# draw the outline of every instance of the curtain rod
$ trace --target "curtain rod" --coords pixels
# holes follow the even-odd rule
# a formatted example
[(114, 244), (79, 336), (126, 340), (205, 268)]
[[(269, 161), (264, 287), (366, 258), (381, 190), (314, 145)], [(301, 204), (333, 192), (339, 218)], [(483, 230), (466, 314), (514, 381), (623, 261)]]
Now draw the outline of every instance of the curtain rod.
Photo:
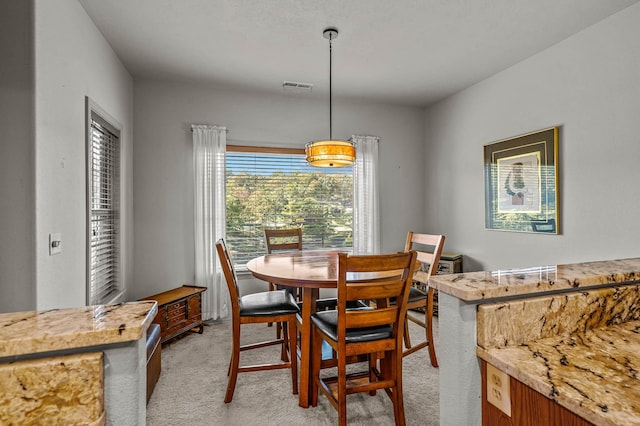
[(270, 141), (262, 140), (247, 140), (235, 139), (227, 138), (227, 144), (248, 146), (263, 147), (286, 148), (300, 148), (304, 149), (304, 145), (298, 147), (294, 145), (285, 143), (281, 141), (279, 142)]
[(216, 125), (200, 124), (192, 124), (191, 127), (191, 131), (192, 133), (195, 128), (209, 128), (221, 130), (226, 131), (224, 132), (229, 133), (229, 129), (227, 127), (223, 126)]
[[(253, 144), (259, 144), (256, 146), (265, 146), (268, 144), (274, 147), (291, 147), (285, 144), (283, 146), (282, 142), (255, 141), (241, 140), (237, 140), (227, 139), (227, 143), (235, 144), (239, 144), (253, 146)], [(227, 127), (223, 126), (216, 125), (198, 124), (191, 124), (191, 132), (193, 132), (194, 128), (200, 127), (218, 129), (225, 131), (227, 133), (231, 132)], [(353, 138), (370, 138), (377, 139), (380, 143), (381, 138), (377, 136), (369, 135), (357, 135), (353, 134), (348, 140), (353, 142)]]
[(351, 141), (355, 138), (368, 138), (377, 139), (379, 143), (381, 139), (379, 136), (367, 135), (357, 135), (353, 134), (349, 139), (349, 141)]

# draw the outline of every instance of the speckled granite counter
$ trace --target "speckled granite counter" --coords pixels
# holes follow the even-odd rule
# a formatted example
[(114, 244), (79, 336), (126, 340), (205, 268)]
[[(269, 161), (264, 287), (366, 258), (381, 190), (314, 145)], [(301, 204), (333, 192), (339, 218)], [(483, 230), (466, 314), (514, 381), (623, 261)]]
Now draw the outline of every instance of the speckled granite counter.
[(620, 287), (591, 290), (480, 306), (478, 310), (478, 356), (513, 377), (589, 421), (599, 425), (640, 425), (640, 332), (640, 285), (629, 285)]
[(137, 340), (142, 337), (153, 320), (157, 308), (155, 302), (145, 302), (127, 303), (116, 305), (100, 305), (77, 308), (0, 314), (0, 358), (4, 357), (107, 344)]
[(440, 291), (454, 296), (466, 302), (480, 302), (494, 299), (511, 298), (522, 296), (530, 297), (535, 295), (568, 291), (575, 291), (580, 289), (604, 286), (610, 286), (640, 280), (640, 258), (601, 261), (572, 264), (535, 267), (529, 268), (465, 273), (461, 274), (438, 275), (431, 278), (430, 283)]
[(146, 416), (146, 332), (158, 309), (154, 300), (111, 305), (0, 314), (0, 424), (88, 424), (92, 425), (113, 424), (144, 424)]
[(437, 348), (440, 365), (440, 417), (442, 425), (480, 425), (481, 417), (480, 357), (595, 424), (638, 424), (640, 420), (637, 401), (640, 400), (640, 383), (635, 375), (640, 369), (640, 357), (631, 353), (639, 353), (640, 339), (636, 329), (640, 324), (640, 291), (637, 283), (640, 278), (640, 259), (626, 259), (511, 270), (434, 276), (430, 283), (439, 290), (439, 314), (440, 344)]

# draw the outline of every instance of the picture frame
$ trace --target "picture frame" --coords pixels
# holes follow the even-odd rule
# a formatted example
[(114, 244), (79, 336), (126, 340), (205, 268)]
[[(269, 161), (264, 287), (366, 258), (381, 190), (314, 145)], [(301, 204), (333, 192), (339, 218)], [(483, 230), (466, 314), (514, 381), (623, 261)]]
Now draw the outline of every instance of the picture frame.
[(489, 230), (555, 234), (559, 234), (558, 201), (558, 127), (549, 128), (484, 145), (485, 197), (485, 228)]

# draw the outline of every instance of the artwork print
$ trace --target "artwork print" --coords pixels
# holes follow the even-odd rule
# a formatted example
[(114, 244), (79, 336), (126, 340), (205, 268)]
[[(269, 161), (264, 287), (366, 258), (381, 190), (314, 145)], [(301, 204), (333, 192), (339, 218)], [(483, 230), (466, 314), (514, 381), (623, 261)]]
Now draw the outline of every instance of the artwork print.
[(557, 184), (558, 128), (555, 127), (484, 145), (485, 181), (485, 229), (517, 232), (558, 233), (558, 195)]

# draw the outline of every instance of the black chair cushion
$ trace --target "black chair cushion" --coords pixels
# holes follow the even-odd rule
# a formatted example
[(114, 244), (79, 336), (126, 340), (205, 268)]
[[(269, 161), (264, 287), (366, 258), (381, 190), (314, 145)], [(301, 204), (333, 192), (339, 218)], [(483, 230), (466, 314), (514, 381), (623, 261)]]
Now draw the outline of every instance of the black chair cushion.
[[(337, 298), (323, 298), (316, 300), (316, 311), (323, 311), (332, 309), (336, 309), (337, 305)], [(361, 300), (355, 301), (347, 301), (347, 309), (367, 308), (368, 306), (365, 302)], [(301, 309), (302, 305), (302, 302), (298, 302), (298, 305)]]
[(239, 304), (240, 316), (268, 316), (283, 315), (300, 312), (294, 297), (290, 293), (285, 290), (278, 290), (276, 291), (269, 291), (246, 295), (239, 298)]
[(295, 295), (298, 290), (298, 288), (297, 287), (283, 286), (285, 285), (276, 284), (275, 287), (279, 290), (286, 290), (290, 293), (294, 295)]
[[(337, 307), (337, 298), (325, 298), (321, 299), (316, 299), (316, 312), (319, 311), (335, 310)], [(345, 307), (349, 310), (356, 309), (369, 308), (366, 302), (362, 300), (358, 300), (356, 301), (347, 301), (347, 306)], [(302, 318), (300, 314), (297, 314), (297, 319), (300, 324), (302, 324)], [(302, 302), (298, 302), (298, 306), (302, 311)]]
[(415, 302), (426, 299), (428, 294), (424, 292), (412, 286), (411, 285), (408, 299), (408, 303)]
[[(380, 326), (361, 328), (347, 329), (346, 336), (346, 343), (354, 343), (371, 341), (391, 338), (393, 334), (391, 325)], [(311, 316), (311, 320), (314, 325), (334, 341), (338, 340), (337, 331), (338, 312), (334, 310), (317, 312)]]
[[(415, 287), (411, 286), (407, 304), (408, 303), (417, 302), (421, 300), (426, 300), (427, 298), (427, 293), (423, 292)], [(396, 302), (395, 297), (390, 299), (390, 304), (395, 304)]]

